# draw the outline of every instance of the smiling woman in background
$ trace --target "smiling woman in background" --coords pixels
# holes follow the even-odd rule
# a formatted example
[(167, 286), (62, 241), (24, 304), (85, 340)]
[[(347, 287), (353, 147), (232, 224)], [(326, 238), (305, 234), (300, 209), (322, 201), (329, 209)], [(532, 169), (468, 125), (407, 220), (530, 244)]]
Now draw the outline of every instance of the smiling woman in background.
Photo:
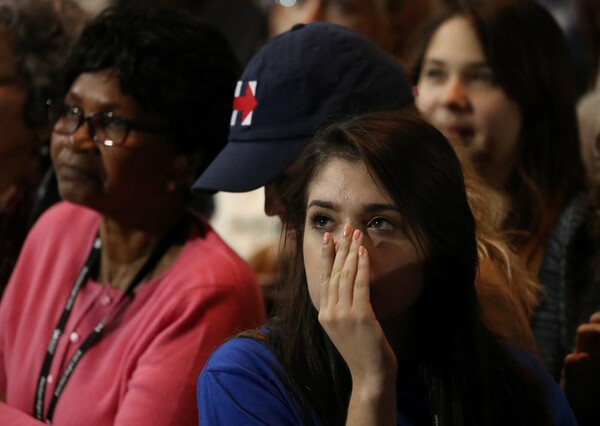
[(545, 252), (548, 239), (566, 205), (584, 186), (583, 169), (579, 154), (574, 84), (569, 67), (569, 57), (565, 39), (558, 25), (543, 7), (529, 0), (460, 1), (461, 6), (448, 9), (423, 29), (415, 57), (413, 75), (417, 88), (416, 104), (467, 158), (471, 160), (489, 185), (505, 194), (509, 210), (503, 228), (513, 232), (515, 245), (528, 265), (532, 277), (536, 277)]
[(197, 423), (194, 389), (196, 378), (212, 348), (239, 330), (264, 322), (263, 299), (251, 270), (223, 243), (203, 218), (187, 209), (190, 185), (226, 142), (232, 95), (240, 68), (221, 34), (185, 14), (169, 10), (107, 10), (86, 28), (66, 63), (64, 98), (51, 104), (50, 117), (54, 124), (51, 151), (61, 197), (65, 200), (47, 212), (31, 231), (0, 306), (0, 398), (0, 424), (36, 425), (53, 421), (58, 424), (125, 425), (188, 425)]

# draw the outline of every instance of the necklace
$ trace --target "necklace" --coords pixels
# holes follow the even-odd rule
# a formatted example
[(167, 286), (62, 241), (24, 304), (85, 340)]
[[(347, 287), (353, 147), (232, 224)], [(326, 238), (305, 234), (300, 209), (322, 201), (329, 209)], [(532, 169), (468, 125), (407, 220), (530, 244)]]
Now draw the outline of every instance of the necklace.
[(114, 309), (101, 320), (78, 348), (68, 363), (61, 376), (53, 393), (46, 415), (44, 417), (44, 404), (47, 381), (50, 368), (55, 354), (56, 346), (70, 316), (76, 298), (82, 286), (87, 280), (92, 269), (97, 265), (102, 247), (101, 237), (96, 236), (88, 257), (77, 278), (70, 293), (62, 313), (52, 334), (39, 376), (34, 399), (34, 415), (36, 419), (44, 421), (48, 424), (51, 424), (56, 405), (69, 379), (78, 363), (91, 346), (99, 340), (106, 325), (110, 323), (127, 305), (123, 302), (132, 300), (134, 296), (133, 291), (137, 286), (155, 267), (185, 228), (186, 221), (182, 219), (175, 224), (159, 242), (149, 257), (129, 284), (116, 304)]

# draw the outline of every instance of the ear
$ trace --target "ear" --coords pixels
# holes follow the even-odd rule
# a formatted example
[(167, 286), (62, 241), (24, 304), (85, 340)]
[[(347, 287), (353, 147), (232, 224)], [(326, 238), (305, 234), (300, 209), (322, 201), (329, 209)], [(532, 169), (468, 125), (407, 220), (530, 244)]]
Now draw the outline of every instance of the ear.
[(173, 181), (178, 185), (189, 187), (193, 184), (197, 176), (196, 175), (204, 156), (202, 152), (198, 151), (187, 154), (178, 154), (175, 158), (173, 166)]

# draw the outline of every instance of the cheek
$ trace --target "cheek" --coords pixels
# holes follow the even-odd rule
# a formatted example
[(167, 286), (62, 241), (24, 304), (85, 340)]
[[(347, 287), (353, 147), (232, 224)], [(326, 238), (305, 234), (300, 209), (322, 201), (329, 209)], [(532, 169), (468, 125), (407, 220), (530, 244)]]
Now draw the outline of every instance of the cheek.
[(304, 262), (309, 294), (314, 306), (318, 310), (320, 302), (320, 296), (319, 292), (321, 269), (321, 263), (320, 244), (321, 238), (318, 238), (319, 242), (316, 242), (317, 238), (313, 236), (309, 236), (305, 234), (303, 245)]
[(430, 115), (433, 110), (436, 103), (436, 95), (435, 91), (422, 84), (417, 84), (417, 94), (415, 97), (415, 104), (418, 110), (422, 113), (429, 116), (428, 118), (434, 120), (434, 117)]
[(371, 303), (376, 316), (379, 321), (386, 321), (399, 315), (405, 311), (413, 305), (421, 294), (423, 286), (422, 273), (422, 261), (413, 261), (392, 269), (374, 276), (371, 282)]
[(489, 99), (484, 99), (475, 105), (476, 109), (476, 124), (481, 135), (486, 141), (487, 148), (493, 156), (493, 159), (503, 163), (514, 156), (517, 148), (522, 124), (520, 110), (516, 104), (503, 96)]
[(473, 97), (473, 106), (476, 124), (481, 130), (494, 135), (503, 134), (515, 134), (520, 130), (521, 116), (519, 108), (517, 104), (506, 97), (503, 92), (495, 92), (492, 94), (487, 94), (476, 97)]
[(58, 141), (58, 137), (56, 134), (52, 133), (50, 141), (50, 156), (53, 163), (55, 164), (61, 150), (60, 142)]

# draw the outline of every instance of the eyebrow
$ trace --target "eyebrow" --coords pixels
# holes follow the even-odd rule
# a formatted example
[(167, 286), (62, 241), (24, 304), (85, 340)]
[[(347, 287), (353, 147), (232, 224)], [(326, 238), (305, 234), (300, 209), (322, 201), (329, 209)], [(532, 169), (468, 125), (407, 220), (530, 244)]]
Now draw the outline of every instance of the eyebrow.
[[(374, 203), (364, 205), (364, 211), (370, 212), (390, 210), (396, 212), (400, 213), (399, 209), (395, 206), (390, 204)], [(339, 205), (331, 202), (316, 199), (310, 202), (307, 208), (309, 208), (314, 206), (336, 211), (340, 210)]]
[[(485, 62), (467, 62), (467, 67), (472, 68), (487, 68), (491, 69), (492, 68), (488, 63), (484, 61)], [(433, 59), (429, 58), (424, 60), (424, 64), (434, 65), (438, 65), (441, 66), (446, 65), (447, 61), (442, 60), (438, 59)]]
[[(113, 102), (101, 102), (100, 105), (100, 110), (105, 111), (109, 111), (118, 110), (123, 108), (123, 106)], [(65, 100), (68, 98), (73, 100), (74, 102), (78, 103), (82, 102), (82, 100), (80, 96), (71, 91), (69, 91), (65, 96)]]

